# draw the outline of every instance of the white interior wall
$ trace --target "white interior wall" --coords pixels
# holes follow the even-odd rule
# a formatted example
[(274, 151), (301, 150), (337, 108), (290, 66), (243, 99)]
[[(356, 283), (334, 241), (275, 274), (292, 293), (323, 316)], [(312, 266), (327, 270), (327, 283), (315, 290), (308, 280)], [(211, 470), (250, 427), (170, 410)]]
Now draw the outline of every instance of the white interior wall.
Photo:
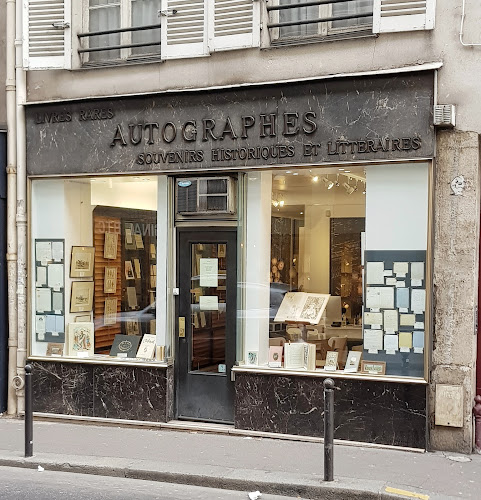
[(244, 360), (247, 360), (247, 351), (258, 351), (258, 364), (265, 364), (268, 360), (269, 317), (270, 291), (269, 279), (270, 271), (270, 246), (271, 214), (272, 178), (271, 172), (256, 172), (247, 174), (247, 191), (246, 208), (247, 212), (246, 241), (245, 304), (244, 341)]
[(31, 237), (31, 252), (32, 272), (30, 273), (31, 291), (31, 330), (32, 334), (31, 351), (32, 355), (42, 356), (46, 354), (47, 342), (36, 342), (35, 327), (35, 291), (36, 287), (35, 256), (35, 239), (63, 239), (65, 226), (65, 212), (57, 207), (63, 206), (64, 198), (64, 186), (63, 182), (55, 180), (42, 180), (32, 182)]
[(427, 246), (428, 212), (428, 164), (408, 163), (410, 164), (380, 165), (366, 167), (366, 250), (426, 250)]
[(98, 205), (148, 210), (157, 211), (157, 191), (158, 185), (156, 180), (150, 178), (140, 179), (134, 182), (130, 179), (120, 178), (113, 178), (97, 179), (91, 183), (91, 205)]
[(168, 194), (168, 176), (158, 176), (157, 207), (157, 258), (156, 309), (156, 344), (170, 347), (170, 343), (171, 337), (168, 333), (169, 323), (168, 318), (171, 310), (168, 306), (168, 298), (167, 294), (170, 289), (168, 285), (169, 240), (170, 242), (169, 220), (170, 202)]

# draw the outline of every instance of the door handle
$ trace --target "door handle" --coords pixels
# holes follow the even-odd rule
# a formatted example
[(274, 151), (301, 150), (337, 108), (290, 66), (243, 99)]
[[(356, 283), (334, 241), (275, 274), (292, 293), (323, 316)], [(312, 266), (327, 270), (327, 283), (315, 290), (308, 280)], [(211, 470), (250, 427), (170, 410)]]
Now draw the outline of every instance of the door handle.
[(178, 324), (179, 338), (185, 338), (185, 317), (179, 317), (178, 320)]

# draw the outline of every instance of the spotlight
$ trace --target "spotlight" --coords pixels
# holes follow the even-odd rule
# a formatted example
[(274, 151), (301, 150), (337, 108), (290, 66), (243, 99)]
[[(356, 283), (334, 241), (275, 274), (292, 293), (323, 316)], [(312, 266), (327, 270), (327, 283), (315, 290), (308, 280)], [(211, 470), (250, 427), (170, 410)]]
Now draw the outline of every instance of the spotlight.
[(340, 186), (339, 179), (339, 174), (336, 174), (336, 179), (335, 186), (338, 187)]
[(354, 192), (355, 188), (347, 183), (348, 182), (344, 182), (343, 185), (348, 195), (352, 194)]
[(319, 179), (319, 176), (315, 175), (317, 176), (313, 176), (312, 179), (312, 181), (317, 183)]
[(334, 186), (335, 185), (333, 181), (329, 180), (327, 177), (323, 177), (323, 179), (322, 179), (326, 186), (328, 190), (332, 189)]

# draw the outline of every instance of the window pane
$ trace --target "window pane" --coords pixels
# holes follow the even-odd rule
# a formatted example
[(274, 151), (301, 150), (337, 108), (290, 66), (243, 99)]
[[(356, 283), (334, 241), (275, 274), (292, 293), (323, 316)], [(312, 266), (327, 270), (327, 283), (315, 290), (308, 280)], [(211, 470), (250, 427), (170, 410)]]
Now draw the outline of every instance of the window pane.
[[(132, 20), (131, 22), (133, 27), (160, 24), (159, 12), (161, 8), (160, 0), (132, 0)], [(155, 42), (158, 44), (152, 46), (133, 48), (131, 53), (134, 55), (149, 54), (160, 54), (160, 28), (156, 29), (134, 32), (132, 32), (132, 43), (148, 43)]]
[(193, 243), (191, 247), (191, 321), (192, 325), (191, 370), (196, 370), (217, 373), (221, 372), (220, 366), (225, 366), (226, 305), (226, 280), (227, 276), (226, 263), (226, 257), (228, 250), (225, 244), (219, 245), (215, 243)]
[(33, 256), (32, 273), (35, 295), (32, 316), (32, 354), (39, 355), (104, 359), (132, 358), (152, 361), (157, 355), (160, 361), (164, 356), (156, 352), (157, 230), (157, 177), (117, 177), (113, 178), (70, 180), (37, 180), (33, 187), (33, 205), (36, 215), (32, 223)]
[[(89, 32), (112, 30), (120, 28), (120, 5), (114, 4), (95, 8), (91, 8), (89, 12)], [(89, 37), (89, 48), (106, 47), (120, 45), (120, 33), (102, 35)], [(120, 58), (120, 50), (104, 50), (106, 51), (93, 52), (89, 53), (89, 61), (98, 61), (116, 59)]]
[[(349, 2), (333, 4), (332, 7), (332, 12), (333, 16), (337, 16), (361, 14), (372, 12), (372, 0), (357, 0)], [(365, 17), (335, 21), (332, 22), (332, 28), (341, 28), (351, 26), (356, 26), (368, 24), (372, 24), (372, 16), (368, 17)]]
[[(319, 6), (311, 6), (305, 7), (279, 10), (279, 22), (293, 22), (316, 19), (319, 18)], [(288, 26), (280, 28), (280, 37), (288, 37), (314, 35), (318, 33), (318, 23), (313, 23), (313, 24), (297, 25)], [(280, 5), (283, 5), (299, 3), (299, 0), (280, 0)]]
[[(256, 336), (251, 332), (264, 332), (265, 343), (269, 342), (269, 366), (305, 370), (323, 369), (336, 356), (333, 371), (361, 372), (361, 361), (368, 362), (368, 372), (411, 377), (424, 377), (424, 344), (426, 324), (426, 266), (428, 194), (427, 164), (400, 169), (389, 165), (352, 166), (348, 168), (294, 169), (248, 174), (247, 191), (246, 250), (244, 296), (245, 310), (241, 311), (246, 342)], [(402, 200), (410, 198), (409, 208)]]

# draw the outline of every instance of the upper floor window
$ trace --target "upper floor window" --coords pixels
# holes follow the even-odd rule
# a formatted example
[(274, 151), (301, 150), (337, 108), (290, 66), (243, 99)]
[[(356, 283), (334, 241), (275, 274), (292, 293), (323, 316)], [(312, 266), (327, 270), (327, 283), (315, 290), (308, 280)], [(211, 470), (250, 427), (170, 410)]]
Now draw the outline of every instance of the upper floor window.
[(160, 23), (159, 14), (161, 7), (161, 0), (89, 0), (88, 19), (88, 45), (88, 62), (122, 60), (139, 57), (160, 55)]
[(300, 43), (334, 37), (406, 31), (434, 29), (436, 0), (268, 0), (264, 1), (244, 0), (82, 0), (82, 16), (72, 16), (72, 8), (79, 9), (80, 0), (24, 0), (23, 31), (24, 29), (23, 64), (25, 69), (68, 69), (77, 64), (72, 56), (72, 45), (76, 46), (81, 62), (101, 65), (129, 61), (205, 56), (216, 51), (259, 47), (261, 26), (267, 26), (272, 43)]
[(369, 28), (372, 24), (373, 0), (336, 0), (329, 2), (325, 0), (312, 1), (298, 0), (279, 0), (268, 7), (272, 39), (286, 40), (301, 37), (321, 37), (333, 34)]

